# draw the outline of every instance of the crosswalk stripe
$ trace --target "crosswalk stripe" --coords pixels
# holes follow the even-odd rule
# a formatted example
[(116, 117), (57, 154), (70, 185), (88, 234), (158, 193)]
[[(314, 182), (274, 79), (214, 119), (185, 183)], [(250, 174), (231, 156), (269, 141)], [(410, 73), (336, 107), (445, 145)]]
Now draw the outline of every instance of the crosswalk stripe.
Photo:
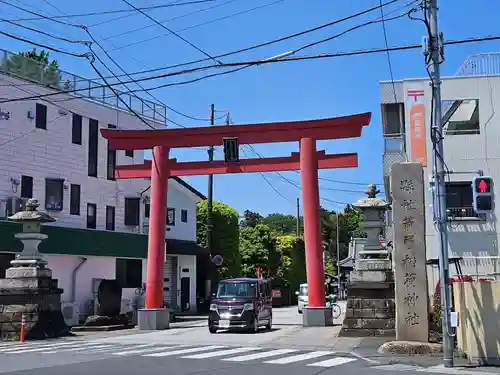
[(0, 347), (0, 352), (7, 352), (20, 350), (24, 350), (36, 348), (46, 348), (62, 346), (70, 344), (71, 345), (75, 343), (73, 342), (69, 342), (63, 343), (60, 342), (51, 344), (41, 343), (36, 343), (24, 344), (10, 345), (9, 347), (1, 348)]
[(276, 364), (286, 364), (313, 359), (324, 356), (333, 354), (332, 352), (326, 351), (316, 351), (312, 352), (306, 353), (285, 357), (273, 360), (266, 361), (263, 363)]
[[(174, 348), (179, 348), (183, 346), (175, 346), (171, 347), (165, 346), (156, 346), (157, 345), (155, 344), (147, 344), (141, 349), (137, 349), (141, 347), (142, 346), (137, 346), (133, 348), (135, 349), (116, 352), (112, 353), (112, 355), (119, 356), (123, 356), (127, 355), (138, 354), (157, 351), (162, 351)], [(155, 346), (151, 347), (153, 346), (151, 345), (155, 345)]]
[[(41, 351), (42, 354), (50, 354), (67, 352), (80, 351), (86, 350), (90, 348), (88, 347), (84, 347), (78, 346), (76, 347), (70, 348), (56, 349), (45, 351)], [(111, 345), (96, 345), (92, 346), (92, 349), (96, 349), (114, 347)]]
[(352, 358), (338, 357), (337, 357), (327, 360), (308, 364), (305, 366), (322, 367), (332, 367), (340, 365), (351, 362), (356, 360)]
[(223, 359), (221, 360), (225, 361), (229, 361), (240, 362), (254, 360), (258, 359), (271, 357), (279, 355), (293, 353), (293, 352), (297, 352), (299, 350), (291, 349), (277, 349), (279, 350), (274, 350), (258, 353), (254, 353), (246, 355)]
[(208, 346), (204, 347), (200, 347), (184, 349), (176, 350), (172, 351), (168, 351), (157, 353), (145, 354), (142, 356), (151, 357), (161, 357), (186, 354), (191, 353), (205, 351), (216, 349), (226, 348), (224, 347), (226, 346)]
[(15, 349), (17, 350), (4, 351), (5, 353), (12, 354), (30, 353), (33, 352), (40, 352), (48, 350), (68, 348), (79, 347), (86, 347), (91, 346), (96, 344), (69, 344), (71, 345), (63, 344), (59, 344), (61, 345), (57, 345), (38, 347), (25, 349), (21, 348)]
[(261, 348), (254, 347), (250, 347), (244, 348), (238, 348), (230, 349), (219, 351), (214, 352), (197, 354), (188, 356), (181, 357), (181, 358), (190, 359), (202, 359), (209, 358), (218, 357), (235, 354), (254, 350), (258, 350)]

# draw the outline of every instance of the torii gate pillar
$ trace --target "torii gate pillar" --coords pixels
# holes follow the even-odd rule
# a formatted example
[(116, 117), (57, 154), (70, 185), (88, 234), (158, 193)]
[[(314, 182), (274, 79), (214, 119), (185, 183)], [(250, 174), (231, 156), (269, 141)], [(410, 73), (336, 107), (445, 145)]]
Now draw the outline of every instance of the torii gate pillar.
[(302, 138), (300, 141), (300, 162), (302, 193), (303, 197), (304, 223), (305, 250), (306, 256), (306, 267), (308, 290), (308, 306), (303, 309), (303, 326), (325, 326), (333, 324), (331, 308), (325, 307), (325, 282), (323, 258), (323, 251), (321, 234), (320, 211), (320, 202), (318, 180), (318, 162), (316, 148), (316, 140), (311, 138)]

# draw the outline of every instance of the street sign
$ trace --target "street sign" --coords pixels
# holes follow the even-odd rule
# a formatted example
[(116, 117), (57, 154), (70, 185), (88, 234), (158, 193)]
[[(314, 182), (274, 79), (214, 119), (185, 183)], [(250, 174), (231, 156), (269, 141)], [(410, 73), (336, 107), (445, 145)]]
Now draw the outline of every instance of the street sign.
[(476, 214), (486, 214), (490, 213), (493, 209), (493, 181), (491, 177), (485, 176), (479, 176), (474, 178), (472, 182), (473, 194), (473, 208)]
[(217, 266), (219, 266), (223, 263), (223, 259), (221, 255), (215, 255), (212, 259), (213, 263)]
[(239, 161), (239, 141), (237, 137), (233, 137), (229, 138), (223, 138), (224, 159), (226, 163), (238, 163)]

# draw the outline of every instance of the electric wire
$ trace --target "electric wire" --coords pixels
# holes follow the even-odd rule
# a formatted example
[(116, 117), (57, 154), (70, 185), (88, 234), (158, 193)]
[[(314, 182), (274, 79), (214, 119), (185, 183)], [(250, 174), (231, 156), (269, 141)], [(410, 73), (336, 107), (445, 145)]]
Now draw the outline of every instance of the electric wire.
[[(57, 15), (50, 18), (59, 19), (80, 17), (101, 16), (105, 14), (130, 13), (136, 14), (136, 11), (131, 9), (119, 9), (115, 10), (110, 10), (98, 12), (94, 12), (75, 14), (71, 14)], [(139, 9), (146, 11), (157, 9), (188, 5), (203, 3), (212, 2), (217, 0), (198, 0), (196, 1), (189, 1), (181, 3), (177, 2), (165, 4), (151, 6), (145, 7), (140, 7)], [(42, 20), (46, 20), (46, 17), (32, 17), (28, 18), (21, 18), (13, 19), (10, 21), (25, 21)], [(114, 20), (108, 20), (102, 23), (108, 23)]]
[[(257, 6), (221, 17), (203, 22), (176, 30), (177, 33), (179, 33), (196, 28), (221, 21), (262, 9), (284, 2), (286, 0), (277, 0), (261, 5)], [(168, 33), (161, 35), (157, 35), (144, 39), (126, 44), (116, 48), (111, 51), (119, 50), (130, 47), (134, 45), (141, 44), (169, 35)], [(180, 18), (179, 16), (166, 21), (163, 23), (167, 23)], [(224, 5), (224, 3), (219, 5)]]
[[(140, 82), (164, 78), (216, 68), (230, 67), (252, 65), (262, 65), (302, 61), (309, 61), (333, 58), (358, 56), (397, 51), (406, 51), (410, 50), (421, 49), (421, 45), (414, 44), (387, 48), (377, 48), (335, 53), (327, 53), (315, 55), (293, 57), (271, 60), (254, 60), (225, 63), (221, 65), (210, 65), (178, 71), (170, 73), (140, 78), (133, 81), (123, 81), (123, 83), (127, 83)], [(491, 35), (483, 37), (474, 37), (444, 42), (444, 44), (449, 46), (489, 41), (495, 41), (500, 40), (500, 35)], [(72, 90), (62, 90), (57, 92), (3, 101), (0, 101), (2, 103), (13, 101), (30, 100), (51, 96), (59, 95), (84, 91), (89, 89), (76, 89)], [(98, 88), (121, 85), (119, 83), (109, 83), (95, 86), (93, 88)], [(148, 90), (153, 90), (153, 87)]]
[(127, 0), (121, 0), (131, 7), (142, 14), (150, 20), (154, 22), (154, 23), (168, 31), (175, 36), (201, 53), (206, 56), (210, 59), (219, 64), (221, 64), (221, 62), (209, 54), (205, 51), (194, 44), (176, 32), (161, 23), (157, 20), (138, 8), (136, 7)]
[[(388, 67), (392, 84), (394, 102), (396, 103), (397, 102), (397, 98), (395, 86), (394, 77), (390, 52), (387, 52)], [(389, 48), (388, 41), (384, 11), (382, 7), (380, 9), (382, 22), (382, 26), (384, 39), (385, 46), (387, 49)], [(382, 0), (379, 0), (380, 5), (382, 5)], [(410, 12), (408, 15), (412, 14)]]
[[(162, 24), (171, 22), (180, 19), (196, 14), (211, 10), (219, 7), (233, 3), (241, 0), (231, 0), (218, 4), (205, 8), (194, 11), (178, 16), (171, 18), (167, 20), (160, 21)], [(125, 31), (120, 33), (109, 36), (103, 39), (104, 41), (115, 38), (124, 36), (133, 33), (151, 28), (155, 26), (154, 24), (150, 24), (142, 27), (130, 30)], [(117, 49), (128, 47), (129, 45), (122, 47), (117, 47)], [(89, 27), (93, 27), (99, 24), (95, 24), (93, 25), (89, 25)], [(153, 38), (157, 38), (161, 36), (156, 36)], [(136, 42), (132, 43), (136, 45)], [(164, 34), (167, 35), (169, 34)]]

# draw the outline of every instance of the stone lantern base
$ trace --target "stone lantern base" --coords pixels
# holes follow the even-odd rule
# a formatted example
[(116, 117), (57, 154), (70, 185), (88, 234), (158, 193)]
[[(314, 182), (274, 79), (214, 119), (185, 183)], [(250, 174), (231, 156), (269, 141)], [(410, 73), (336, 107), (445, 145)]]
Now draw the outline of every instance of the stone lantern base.
[(24, 314), (25, 321), (25, 340), (32, 340), (58, 337), (68, 335), (70, 331), (64, 320), (61, 309), (61, 295), (64, 291), (59, 288), (57, 280), (53, 279), (51, 270), (45, 267), (44, 262), (24, 260), (13, 260), (13, 267), (7, 269), (5, 279), (0, 279), (0, 340), (19, 340), (20, 336), (21, 319)]

